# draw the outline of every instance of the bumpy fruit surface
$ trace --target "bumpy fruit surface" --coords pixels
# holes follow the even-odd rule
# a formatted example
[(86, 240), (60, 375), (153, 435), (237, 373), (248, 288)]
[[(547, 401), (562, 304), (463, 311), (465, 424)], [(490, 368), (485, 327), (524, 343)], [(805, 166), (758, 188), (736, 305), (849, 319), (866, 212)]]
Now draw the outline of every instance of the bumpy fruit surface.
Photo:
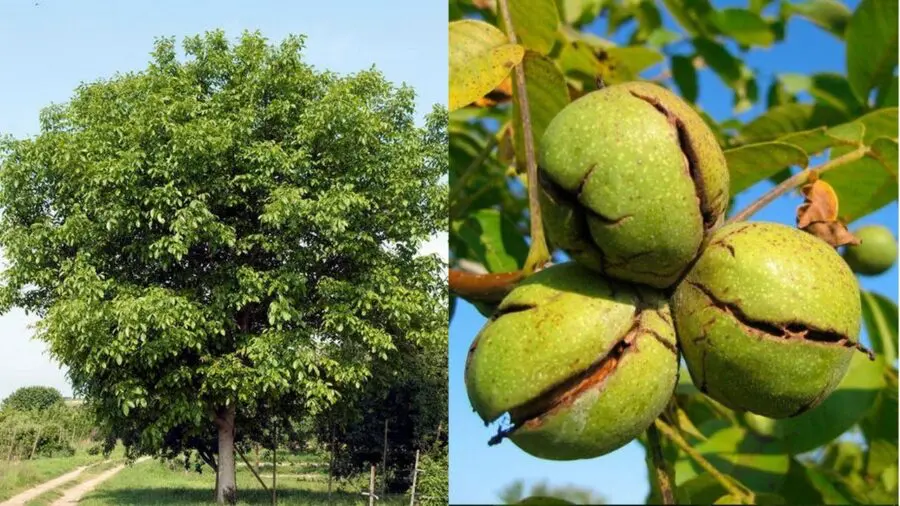
[(711, 237), (709, 244), (675, 292), (672, 301), (679, 342), (693, 381), (699, 389), (726, 406), (774, 418), (797, 415), (817, 405), (835, 389), (845, 374), (857, 343), (861, 314), (859, 289), (856, 278), (838, 254), (823, 241), (811, 235), (784, 225), (769, 223), (738, 223), (721, 228)]
[(898, 253), (897, 241), (889, 229), (883, 226), (876, 225), (862, 226), (853, 232), (861, 241), (861, 244), (848, 246), (844, 253), (844, 258), (854, 272), (867, 275), (876, 275), (885, 272), (896, 262)]
[(673, 93), (650, 83), (626, 83), (608, 87), (581, 97), (562, 110), (549, 125), (540, 142), (540, 163), (542, 214), (550, 241), (580, 263), (615, 278), (661, 287), (672, 285), (697, 253), (705, 232), (722, 219), (728, 200), (728, 172), (723, 154), (713, 134), (698, 114)]
[(508, 412), (512, 426), (505, 435), (526, 452), (544, 459), (567, 460), (596, 457), (621, 447), (644, 431), (660, 413), (672, 394), (677, 377), (674, 329), (666, 300), (654, 290), (609, 281), (574, 263), (553, 266), (527, 278), (502, 301), (498, 310), (477, 336), (469, 351), (465, 375), (467, 390), (472, 406), (487, 424)]

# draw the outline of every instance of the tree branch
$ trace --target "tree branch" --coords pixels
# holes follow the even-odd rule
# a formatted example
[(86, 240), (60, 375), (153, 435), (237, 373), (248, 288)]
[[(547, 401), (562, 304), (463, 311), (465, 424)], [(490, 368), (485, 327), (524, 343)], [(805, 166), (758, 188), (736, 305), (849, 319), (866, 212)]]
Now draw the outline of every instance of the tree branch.
[(525, 277), (523, 271), (518, 271), (503, 273), (478, 274), (451, 268), (449, 274), (449, 286), (452, 293), (467, 299), (488, 302), (498, 302), (504, 298), (515, 285)]
[(818, 175), (837, 167), (857, 160), (866, 155), (869, 151), (868, 146), (859, 146), (856, 150), (852, 151), (812, 169), (806, 169), (790, 177), (765, 194), (741, 211), (729, 219), (725, 224), (729, 224), (745, 220), (780, 196), (794, 189), (807, 183), (810, 176), (814, 173)]
[(462, 173), (455, 182), (455, 184), (450, 193), (449, 201), (452, 209), (456, 207), (454, 205), (459, 197), (459, 194), (463, 191), (468, 180), (484, 162), (499, 143), (497, 136), (491, 135), (486, 144)]
[(674, 429), (660, 419), (656, 419), (654, 422), (655, 427), (673, 442), (693, 460), (716, 480), (730, 494), (736, 497), (742, 498), (744, 504), (753, 504), (753, 494), (748, 490), (743, 490), (733, 481), (718, 470), (695, 449)]
[(648, 445), (654, 470), (654, 478), (658, 486), (661, 496), (662, 504), (667, 505), (672, 505), (676, 504), (673, 487), (674, 480), (666, 462), (663, 454), (658, 430), (655, 425), (651, 425), (647, 430)]
[[(521, 122), (528, 182), (531, 245), (523, 270), (526, 275), (531, 274), (548, 262), (551, 258), (544, 235), (538, 191), (539, 187), (532, 125), (523, 65), (520, 61), (513, 69), (515, 90), (515, 99), (518, 104)], [(507, 31), (510, 43), (514, 45), (518, 43), (510, 14), (508, 0), (498, 0), (498, 7)]]

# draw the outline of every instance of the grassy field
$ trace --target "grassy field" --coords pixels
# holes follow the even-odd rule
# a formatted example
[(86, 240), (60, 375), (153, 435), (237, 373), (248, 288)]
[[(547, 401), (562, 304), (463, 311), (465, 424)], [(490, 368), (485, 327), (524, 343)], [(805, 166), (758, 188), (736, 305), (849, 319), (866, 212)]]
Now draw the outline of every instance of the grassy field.
[[(84, 497), (80, 503), (87, 506), (136, 505), (206, 505), (214, 503), (213, 492), (216, 475), (206, 467), (202, 473), (186, 471), (178, 465), (150, 460), (127, 466)], [(328, 504), (337, 506), (350, 505), (368, 505), (368, 499), (360, 493), (368, 489), (368, 475), (347, 481), (332, 481), (332, 494), (328, 494), (327, 461), (322, 455), (289, 455), (285, 452), (279, 455), (277, 483), (278, 503), (284, 505)], [(73, 479), (61, 484), (28, 502), (28, 506), (45, 506), (60, 498), (71, 487), (89, 480), (123, 462), (123, 449), (118, 447), (107, 460), (101, 455), (87, 455), (87, 445), (78, 448), (75, 455), (68, 457), (38, 459), (14, 463), (0, 463), (0, 502), (28, 489), (83, 466), (91, 465)], [(245, 464), (239, 463), (237, 476), (239, 505), (262, 505), (271, 503), (271, 493), (265, 490)], [(271, 488), (272, 464), (264, 460), (271, 457), (263, 452), (260, 473), (267, 486)], [(398, 506), (408, 504), (408, 495), (384, 497), (376, 502), (380, 505)], [(256, 465), (256, 455), (246, 455), (250, 462)]]
[[(25, 490), (49, 480), (62, 475), (79, 467), (107, 460), (103, 455), (89, 455), (86, 450), (91, 446), (90, 442), (77, 446), (74, 456), (43, 458), (12, 462), (0, 461), (0, 501), (5, 500)], [(110, 458), (114, 459), (122, 457), (122, 448), (116, 448)]]
[[(158, 461), (151, 460), (128, 467), (87, 495), (80, 503), (86, 506), (139, 505), (212, 505), (215, 475), (207, 469), (201, 474), (172, 467)], [(327, 475), (321, 466), (299, 465), (300, 457), (293, 465), (279, 465), (277, 481), (278, 489), (278, 503), (284, 505), (330, 504), (327, 489)], [(240, 466), (237, 475), (239, 505), (262, 505), (271, 503), (270, 493), (265, 491), (246, 466)], [(363, 479), (352, 482), (333, 482), (330, 505), (367, 505), (367, 498), (360, 494), (364, 487)], [(401, 495), (377, 500), (378, 505), (398, 506), (408, 504), (409, 497)], [(262, 468), (262, 477), (270, 487), (272, 467)]]

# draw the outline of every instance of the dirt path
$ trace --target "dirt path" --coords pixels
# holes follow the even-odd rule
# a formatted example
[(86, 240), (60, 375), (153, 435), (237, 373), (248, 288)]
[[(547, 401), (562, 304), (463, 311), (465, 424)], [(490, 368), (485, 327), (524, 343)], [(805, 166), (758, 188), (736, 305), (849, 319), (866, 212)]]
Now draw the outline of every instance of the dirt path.
[[(57, 500), (53, 502), (51, 506), (67, 506), (77, 504), (83, 496), (90, 492), (100, 484), (113, 476), (125, 468), (125, 464), (120, 464), (90, 479), (78, 484), (66, 490), (63, 496)], [(148, 457), (143, 457), (136, 460), (135, 465), (150, 458)]]
[(81, 466), (70, 472), (36, 486), (21, 493), (11, 498), (4, 502), (0, 503), (0, 506), (20, 506), (46, 492), (74, 479), (82, 473), (83, 471), (92, 466)]

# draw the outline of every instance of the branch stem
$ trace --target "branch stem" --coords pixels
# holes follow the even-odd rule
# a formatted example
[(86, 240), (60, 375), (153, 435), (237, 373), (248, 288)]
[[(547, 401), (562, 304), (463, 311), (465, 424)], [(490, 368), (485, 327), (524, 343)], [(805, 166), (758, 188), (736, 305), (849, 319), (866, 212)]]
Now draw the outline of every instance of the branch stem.
[(663, 505), (675, 505), (676, 503), (673, 487), (673, 478), (670, 472), (662, 450), (658, 429), (655, 425), (651, 425), (647, 430), (647, 438), (654, 470), (654, 477), (658, 486)]
[(491, 135), (488, 139), (485, 145), (480, 151), (455, 182), (455, 184), (451, 191), (449, 200), (452, 208), (456, 202), (460, 193), (464, 190), (467, 183), (470, 178), (485, 161), (498, 144), (498, 137)]
[[(517, 103), (522, 125), (522, 134), (524, 145), (525, 160), (528, 182), (528, 195), (530, 215), (530, 228), (531, 242), (529, 251), (523, 270), (525, 274), (529, 275), (546, 264), (551, 258), (544, 234), (539, 198), (539, 187), (530, 108), (525, 79), (524, 60), (513, 68), (515, 92), (515, 99)], [(512, 23), (509, 7), (509, 0), (498, 0), (498, 6), (511, 44), (519, 43)]]
[(832, 169), (851, 162), (858, 160), (867, 154), (870, 149), (866, 146), (860, 146), (855, 150), (847, 153), (837, 158), (828, 161), (816, 167), (810, 169), (806, 169), (788, 178), (729, 219), (725, 224), (729, 224), (745, 220), (780, 196), (785, 194), (794, 189), (807, 183), (814, 172), (817, 176)]
[(657, 419), (653, 422), (657, 429), (673, 442), (693, 460), (716, 480), (730, 494), (736, 497), (742, 498), (742, 503), (747, 504), (753, 504), (754, 495), (748, 490), (744, 490), (733, 481), (718, 470), (694, 448), (673, 428), (660, 419)]
[(499, 302), (524, 276), (522, 271), (516, 271), (504, 273), (497, 273), (479, 274), (451, 268), (449, 274), (449, 283), (450, 291), (457, 295), (470, 300), (478, 300), (486, 302)]

